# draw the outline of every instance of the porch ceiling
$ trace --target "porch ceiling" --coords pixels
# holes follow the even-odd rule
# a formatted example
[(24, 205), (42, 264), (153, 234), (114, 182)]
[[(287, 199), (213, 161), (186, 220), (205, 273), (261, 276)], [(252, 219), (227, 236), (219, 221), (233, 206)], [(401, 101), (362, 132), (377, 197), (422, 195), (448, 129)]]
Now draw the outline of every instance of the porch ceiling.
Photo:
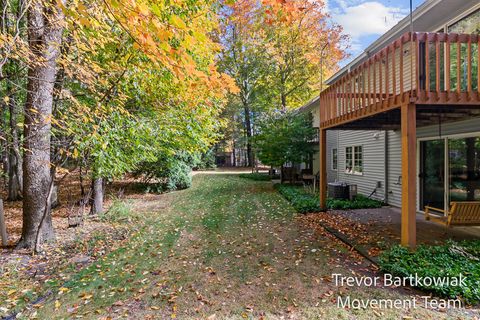
[[(470, 119), (476, 117), (480, 117), (480, 106), (468, 105), (416, 105), (416, 111), (417, 127), (421, 127), (433, 125), (442, 124)], [(358, 120), (333, 127), (328, 128), (328, 130), (401, 130), (401, 118), (400, 107), (386, 112), (379, 113), (369, 117), (362, 118)]]

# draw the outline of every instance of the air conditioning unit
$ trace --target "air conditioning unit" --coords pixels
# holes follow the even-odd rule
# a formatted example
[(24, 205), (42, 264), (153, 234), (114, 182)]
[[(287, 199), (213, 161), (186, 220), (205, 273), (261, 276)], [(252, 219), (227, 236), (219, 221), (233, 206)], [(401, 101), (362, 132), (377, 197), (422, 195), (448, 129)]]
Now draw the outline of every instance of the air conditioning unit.
[(332, 183), (328, 183), (328, 194), (330, 198), (337, 199), (349, 199), (349, 185), (343, 182), (334, 182)]
[(335, 182), (331, 183), (328, 183), (328, 194), (329, 198), (338, 199), (348, 200), (352, 200), (357, 194), (357, 185), (352, 184), (348, 184), (345, 182)]

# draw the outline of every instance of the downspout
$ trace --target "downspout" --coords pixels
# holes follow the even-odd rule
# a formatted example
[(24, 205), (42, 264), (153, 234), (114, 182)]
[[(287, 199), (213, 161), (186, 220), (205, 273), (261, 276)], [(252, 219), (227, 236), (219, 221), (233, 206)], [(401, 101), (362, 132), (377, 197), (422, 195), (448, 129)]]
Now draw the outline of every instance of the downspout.
[(337, 166), (336, 179), (335, 183), (336, 182), (340, 181), (339, 175), (340, 175), (340, 139), (340, 130), (336, 130), (337, 138)]
[(389, 192), (388, 188), (389, 184), (388, 177), (388, 173), (389, 167), (388, 162), (389, 164), (389, 158), (388, 154), (389, 150), (388, 137), (388, 130), (385, 130), (384, 135), (385, 139), (384, 148), (385, 163), (384, 164), (384, 204), (388, 204), (389, 199), (388, 198), (388, 192)]

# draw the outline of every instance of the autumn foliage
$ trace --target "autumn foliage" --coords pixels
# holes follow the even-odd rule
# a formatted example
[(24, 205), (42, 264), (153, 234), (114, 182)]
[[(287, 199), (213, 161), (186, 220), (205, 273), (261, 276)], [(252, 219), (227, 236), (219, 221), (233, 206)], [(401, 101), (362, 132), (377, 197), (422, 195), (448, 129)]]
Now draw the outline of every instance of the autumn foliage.
[(239, 92), (230, 96), (227, 111), (232, 123), (227, 139), (232, 141), (235, 148), (242, 145), (247, 155), (245, 165), (253, 166), (255, 157), (252, 142), (261, 127), (261, 119), (276, 110), (286, 111), (300, 107), (319, 93), (325, 80), (337, 70), (337, 64), (344, 56), (344, 49), (347, 39), (342, 33), (342, 29), (331, 20), (322, 1), (266, 1), (240, 0), (228, 5), (222, 10), (221, 29), (221, 42), (223, 46), (220, 62), (221, 69), (235, 79)]
[[(1, 58), (0, 67), (2, 102), (10, 105), (7, 117), (13, 120), (2, 129), (5, 137), (4, 147), (11, 151), (16, 163), (25, 163), (8, 169), (18, 177), (10, 182), (11, 188), (20, 189), (14, 199), (24, 198), (24, 230), (21, 242), (21, 247), (36, 247), (40, 243), (53, 237), (50, 206), (55, 177), (79, 168), (86, 179), (92, 179), (92, 191), (85, 194), (86, 198), (92, 197), (92, 213), (101, 212), (105, 183), (137, 169), (147, 163), (174, 156), (180, 152), (193, 154), (205, 151), (216, 140), (223, 124), (219, 116), (228, 92), (237, 93), (237, 88), (232, 78), (216, 69), (217, 55), (222, 47), (211, 35), (218, 26), (215, 1), (119, 1), (115, 0), (69, 1), (10, 0), (5, 2), (0, 41)], [(18, 178), (25, 178), (23, 183), (18, 183)]]

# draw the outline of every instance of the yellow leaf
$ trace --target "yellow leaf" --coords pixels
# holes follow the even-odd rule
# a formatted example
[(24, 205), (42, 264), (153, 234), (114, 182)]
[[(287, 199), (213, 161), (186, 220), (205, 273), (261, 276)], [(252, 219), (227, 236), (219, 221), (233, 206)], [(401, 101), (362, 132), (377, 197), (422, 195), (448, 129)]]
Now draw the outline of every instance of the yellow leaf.
[(78, 6), (78, 12), (83, 15), (86, 14), (87, 8), (83, 3), (79, 3)]
[(140, 3), (141, 4), (138, 4), (139, 9), (141, 14), (145, 16), (148, 16), (150, 12), (150, 10), (148, 6), (144, 4)]
[(80, 297), (84, 300), (89, 300), (94, 296), (90, 294), (85, 294)]
[(11, 99), (7, 96), (6, 95), (3, 99), (5, 103), (8, 103), (10, 100)]
[(89, 19), (82, 17), (80, 18), (79, 19), (80, 24), (87, 27), (91, 26), (91, 23)]
[(184, 21), (179, 17), (175, 15), (172, 15), (170, 18), (170, 23), (175, 26), (181, 29), (185, 29), (186, 27), (186, 25)]
[(59, 290), (59, 294), (65, 293), (70, 291), (70, 289), (63, 287), (62, 286)]
[(57, 300), (56, 299), (54, 306), (55, 304), (55, 310), (57, 311), (60, 307), (61, 305), (59, 301)]

